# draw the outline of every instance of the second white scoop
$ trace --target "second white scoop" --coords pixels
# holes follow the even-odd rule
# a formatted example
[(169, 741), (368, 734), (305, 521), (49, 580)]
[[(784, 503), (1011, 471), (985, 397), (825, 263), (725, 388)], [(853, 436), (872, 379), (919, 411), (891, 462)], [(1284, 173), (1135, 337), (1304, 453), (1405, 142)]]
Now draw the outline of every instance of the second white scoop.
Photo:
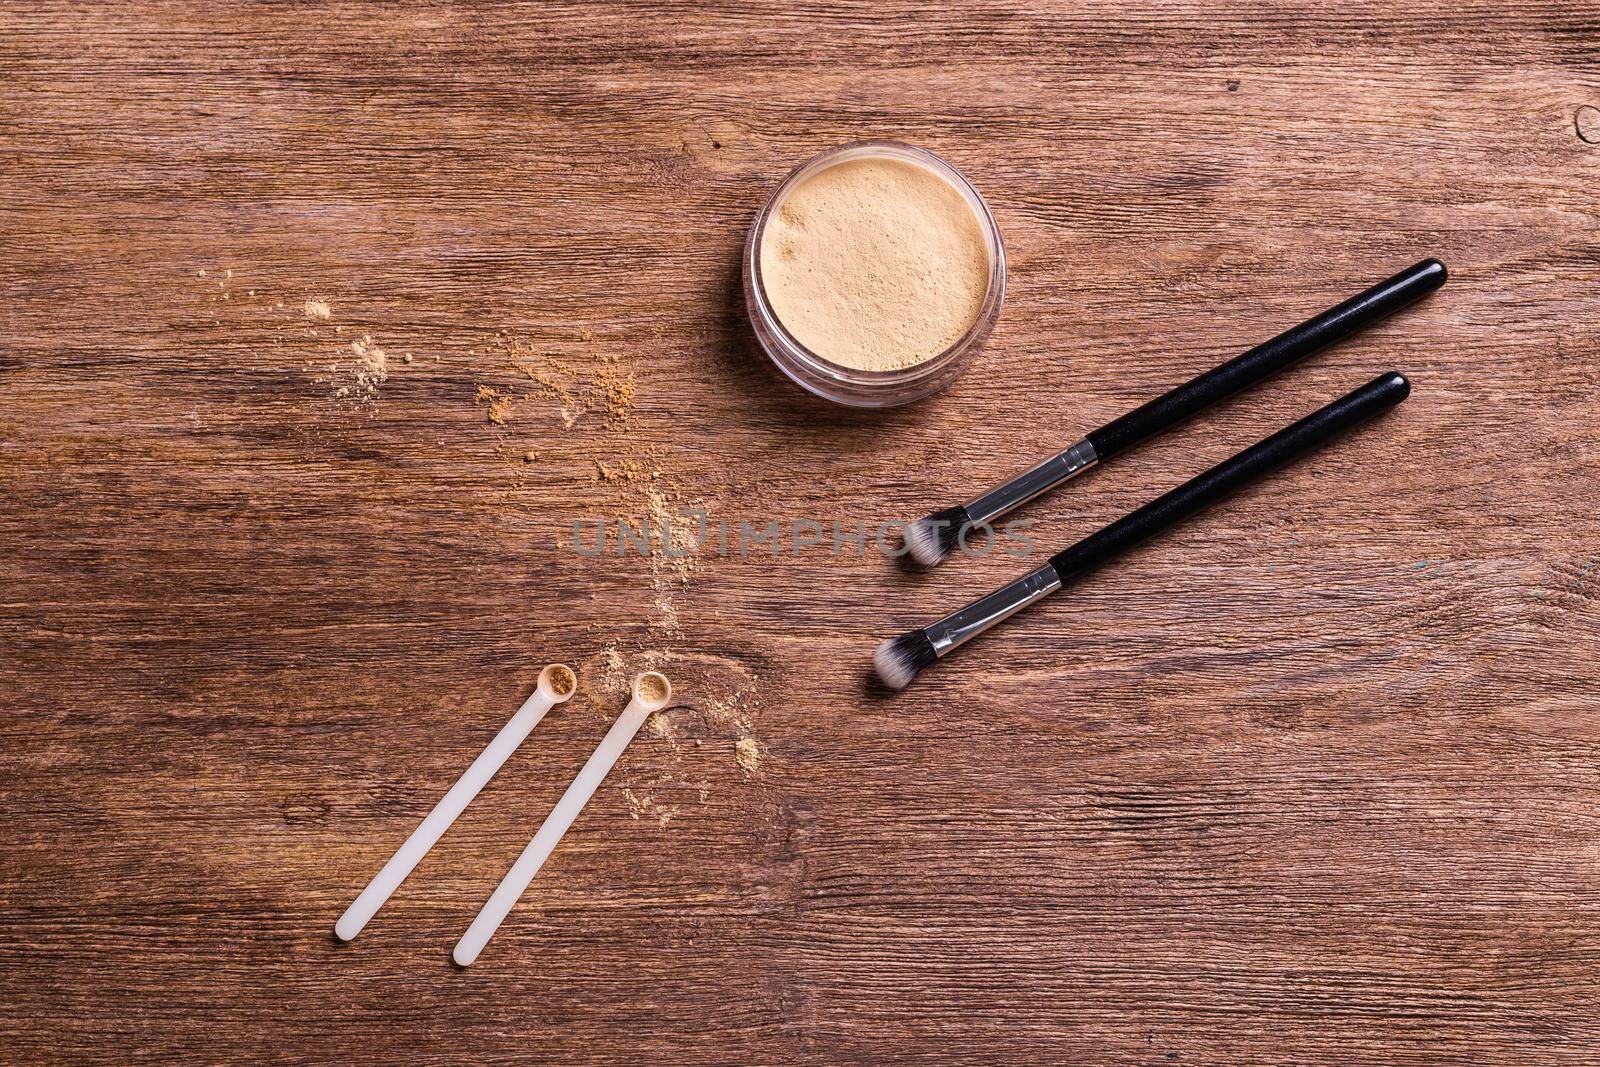
[(668, 705), (672, 692), (669, 680), (657, 672), (647, 672), (636, 677), (631, 700), (501, 882), (455, 948), (453, 956), (456, 963), (465, 967), (474, 961), (553, 851), (557, 844), (648, 717)]

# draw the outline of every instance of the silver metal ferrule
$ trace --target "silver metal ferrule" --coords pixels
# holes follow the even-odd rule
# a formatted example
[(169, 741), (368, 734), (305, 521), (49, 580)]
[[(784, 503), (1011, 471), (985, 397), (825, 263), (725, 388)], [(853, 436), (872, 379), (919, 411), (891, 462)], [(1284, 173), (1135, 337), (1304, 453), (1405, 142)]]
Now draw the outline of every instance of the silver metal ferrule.
[(1061, 583), (1053, 566), (1048, 563), (1038, 569), (932, 624), (924, 629), (937, 655), (941, 656), (1061, 587)]
[(1085, 471), (1098, 462), (1098, 457), (1091, 443), (1086, 438), (1058, 454), (1044, 460), (1023, 474), (969, 502), (965, 506), (971, 525), (988, 523)]

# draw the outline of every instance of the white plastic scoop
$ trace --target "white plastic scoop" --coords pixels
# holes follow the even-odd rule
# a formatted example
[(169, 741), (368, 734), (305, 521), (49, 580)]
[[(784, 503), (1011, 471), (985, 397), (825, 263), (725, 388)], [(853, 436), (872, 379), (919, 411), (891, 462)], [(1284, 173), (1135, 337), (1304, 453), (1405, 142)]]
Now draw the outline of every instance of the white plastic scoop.
[(569, 699), (577, 689), (577, 677), (570, 667), (563, 664), (550, 664), (541, 671), (535, 691), (480, 754), (339, 919), (334, 929), (339, 938), (346, 941), (354, 939), (448, 828), (551, 708)]
[(660, 710), (670, 702), (672, 689), (665, 675), (649, 671), (636, 677), (630, 702), (613, 725), (465, 933), (452, 954), (457, 965), (471, 965), (548, 858), (564, 834), (650, 714)]

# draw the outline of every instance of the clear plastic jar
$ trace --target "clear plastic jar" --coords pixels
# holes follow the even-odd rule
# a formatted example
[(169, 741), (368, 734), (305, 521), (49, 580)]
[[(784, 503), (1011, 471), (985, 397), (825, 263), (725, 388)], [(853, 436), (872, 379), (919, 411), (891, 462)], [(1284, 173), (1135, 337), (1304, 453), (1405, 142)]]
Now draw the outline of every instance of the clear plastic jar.
[[(984, 200), (959, 171), (931, 152), (893, 141), (862, 141), (823, 152), (793, 170), (766, 201), (751, 228), (744, 250), (743, 277), (748, 312), (758, 343), (783, 373), (810, 392), (836, 402), (857, 407), (890, 407), (921, 399), (949, 385), (963, 370), (994, 325), (1004, 302), (1006, 276), (1005, 253), (999, 230)], [(779, 210), (790, 191), (820, 171), (843, 162), (868, 158), (887, 158), (915, 164), (935, 174), (957, 190), (973, 210), (986, 239), (989, 256), (989, 286), (976, 318), (963, 336), (943, 352), (913, 366), (885, 371), (862, 370), (834, 363), (807, 349), (786, 330), (768, 301), (761, 277), (761, 242), (769, 219)]]

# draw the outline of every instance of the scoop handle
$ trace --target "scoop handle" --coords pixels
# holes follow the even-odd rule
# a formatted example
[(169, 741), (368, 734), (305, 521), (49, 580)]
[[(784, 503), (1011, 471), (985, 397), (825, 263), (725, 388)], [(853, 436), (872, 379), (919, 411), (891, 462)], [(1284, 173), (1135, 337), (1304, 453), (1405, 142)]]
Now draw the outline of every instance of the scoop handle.
[(1103, 461), (1340, 340), (1411, 303), (1443, 285), (1448, 275), (1444, 263), (1431, 257), (1169, 391), (1087, 435), (1098, 459)]
[(1192, 516), (1247, 485), (1330, 441), (1336, 436), (1406, 399), (1411, 387), (1405, 376), (1389, 371), (1150, 502), (1052, 557), (1050, 562), (1063, 584)]
[(347, 909), (335, 925), (336, 935), (345, 942), (354, 939), (438, 840), (518, 747), (554, 704), (553, 698), (541, 688), (535, 691), (466, 770)]
[(554, 849), (650, 714), (650, 710), (631, 701), (609, 730), (587, 762), (549, 814), (519, 858), (508, 871), (454, 949), (453, 958), (458, 965), (465, 967), (473, 963), (542, 867)]

